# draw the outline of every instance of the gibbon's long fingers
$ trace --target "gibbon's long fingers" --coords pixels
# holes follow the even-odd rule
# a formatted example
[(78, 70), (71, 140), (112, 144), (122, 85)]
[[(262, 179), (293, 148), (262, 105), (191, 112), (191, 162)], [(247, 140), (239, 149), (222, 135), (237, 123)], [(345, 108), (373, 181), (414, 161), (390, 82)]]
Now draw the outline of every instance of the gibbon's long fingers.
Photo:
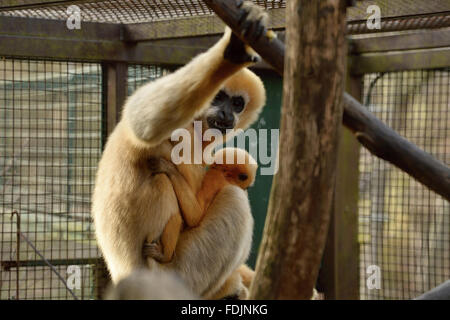
[(153, 242), (151, 243), (145, 242), (143, 248), (143, 256), (145, 259), (148, 258), (152, 258), (159, 262), (164, 262), (164, 258), (163, 249), (161, 245), (161, 244)]
[(266, 12), (261, 8), (255, 7), (251, 1), (246, 1), (237, 6), (240, 7), (242, 12), (239, 18), (238, 23), (241, 27), (241, 31), (243, 36), (252, 40), (256, 40), (261, 37), (261, 35), (266, 33), (267, 30), (266, 27), (268, 23), (268, 16)]
[(249, 14), (249, 11), (245, 10), (244, 9), (241, 13), (241, 16), (239, 17), (238, 24), (241, 25), (242, 25), (242, 24), (246, 19)]
[(242, 29), (242, 33), (245, 38), (253, 40), (256, 40), (261, 37), (261, 35), (265, 33), (266, 29), (264, 25), (261, 20), (254, 21), (246, 20), (243, 25)]

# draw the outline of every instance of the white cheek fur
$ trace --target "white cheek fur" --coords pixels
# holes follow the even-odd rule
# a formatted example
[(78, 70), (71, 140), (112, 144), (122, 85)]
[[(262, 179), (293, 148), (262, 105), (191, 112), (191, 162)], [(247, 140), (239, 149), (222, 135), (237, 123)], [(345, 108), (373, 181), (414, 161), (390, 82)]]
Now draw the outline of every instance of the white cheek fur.
[[(222, 90), (229, 96), (240, 96), (244, 98), (245, 104), (243, 110), (239, 113), (233, 112), (233, 114), (235, 118), (235, 124), (239, 122), (239, 118), (242, 113), (245, 112), (245, 109), (248, 104), (250, 100), (248, 93), (245, 91), (233, 91), (227, 88), (223, 88), (220, 90)], [(220, 109), (221, 108), (211, 105), (210, 106), (204, 113), (202, 117), (203, 119), (207, 119), (207, 118), (215, 115)]]
[(250, 98), (247, 92), (243, 90), (241, 90), (233, 91), (226, 87), (222, 89), (228, 96), (240, 96), (243, 98), (245, 102), (243, 110), (239, 113), (232, 112), (234, 113), (236, 124), (239, 120), (239, 115), (245, 112), (245, 108), (246, 108), (250, 100)]

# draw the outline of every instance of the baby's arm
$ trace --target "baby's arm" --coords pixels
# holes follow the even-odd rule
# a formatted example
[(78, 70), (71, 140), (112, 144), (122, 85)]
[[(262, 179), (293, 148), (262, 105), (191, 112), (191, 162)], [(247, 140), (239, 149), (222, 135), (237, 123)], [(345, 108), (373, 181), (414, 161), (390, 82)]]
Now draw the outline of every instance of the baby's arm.
[(194, 192), (181, 173), (177, 169), (173, 163), (163, 158), (151, 158), (149, 161), (149, 167), (153, 174), (164, 173), (168, 176), (172, 183), (172, 185), (176, 194), (183, 218), (188, 227), (197, 227), (203, 216), (203, 212), (202, 208), (198, 202)]

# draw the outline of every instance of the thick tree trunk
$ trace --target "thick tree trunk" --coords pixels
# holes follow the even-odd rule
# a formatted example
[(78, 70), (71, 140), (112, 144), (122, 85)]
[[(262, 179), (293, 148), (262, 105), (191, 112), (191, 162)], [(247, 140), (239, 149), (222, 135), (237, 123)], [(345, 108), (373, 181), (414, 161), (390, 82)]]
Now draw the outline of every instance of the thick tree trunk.
[(316, 281), (328, 230), (336, 172), (337, 147), (339, 128), (341, 124), (343, 108), (342, 99), (345, 81), (345, 62), (346, 56), (345, 25), (346, 0), (289, 0), (287, 4), (287, 28), (286, 41), (287, 45), (284, 74), (284, 99), (282, 111), (279, 173), (275, 177), (272, 191), (264, 235), (257, 264), (257, 271), (251, 290), (251, 299), (309, 299)]

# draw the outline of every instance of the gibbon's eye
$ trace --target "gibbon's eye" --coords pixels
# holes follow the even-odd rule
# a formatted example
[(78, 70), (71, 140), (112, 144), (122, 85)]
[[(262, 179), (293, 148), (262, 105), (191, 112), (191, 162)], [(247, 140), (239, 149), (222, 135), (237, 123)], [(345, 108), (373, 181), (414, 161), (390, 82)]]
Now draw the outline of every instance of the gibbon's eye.
[(243, 112), (242, 111), (245, 105), (245, 101), (244, 101), (243, 97), (239, 96), (236, 96), (232, 98), (232, 101), (233, 111), (237, 113)]
[(238, 176), (239, 180), (243, 181), (247, 180), (248, 177), (247, 174), (239, 174)]
[(223, 103), (227, 98), (229, 96), (222, 90), (220, 90), (214, 98), (212, 102), (213, 105), (219, 105)]

